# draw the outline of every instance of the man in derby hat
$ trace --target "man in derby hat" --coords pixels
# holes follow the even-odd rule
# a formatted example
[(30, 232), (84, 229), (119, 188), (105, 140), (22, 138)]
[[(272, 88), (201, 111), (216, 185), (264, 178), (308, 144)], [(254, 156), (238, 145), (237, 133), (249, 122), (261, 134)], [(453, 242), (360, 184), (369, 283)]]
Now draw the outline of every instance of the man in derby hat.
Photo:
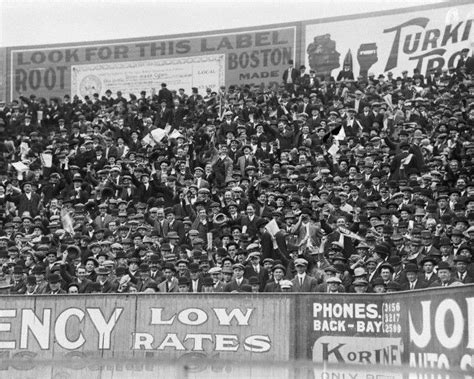
[(437, 273), (438, 277), (438, 280), (434, 282), (430, 285), (431, 288), (436, 287), (448, 287), (453, 285), (454, 284), (462, 284), (460, 281), (453, 277), (453, 267), (447, 262), (439, 262), (438, 267)]
[(407, 279), (407, 283), (406, 283), (402, 286), (402, 290), (409, 290), (422, 289), (427, 287), (427, 285), (425, 281), (419, 278), (419, 272), (418, 265), (415, 263), (408, 263), (405, 267), (404, 271), (405, 271)]

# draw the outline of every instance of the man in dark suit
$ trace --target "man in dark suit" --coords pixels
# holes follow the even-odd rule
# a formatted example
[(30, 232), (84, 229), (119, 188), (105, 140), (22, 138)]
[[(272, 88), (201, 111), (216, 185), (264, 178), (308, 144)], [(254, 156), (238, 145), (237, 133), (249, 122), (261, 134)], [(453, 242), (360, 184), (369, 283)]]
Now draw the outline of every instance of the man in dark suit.
[(20, 216), (25, 212), (29, 212), (30, 216), (34, 217), (38, 215), (41, 209), (41, 200), (40, 196), (36, 193), (32, 192), (32, 187), (30, 182), (23, 182), (22, 187), (23, 193), (14, 195), (10, 190), (8, 190), (4, 200), (14, 202), (18, 209), (18, 212)]
[(163, 208), (152, 207), (149, 211), (148, 217), (146, 217), (147, 222), (157, 231), (159, 236), (163, 238), (167, 236), (169, 228), (168, 222), (165, 218), (164, 212)]
[(132, 184), (132, 177), (127, 174), (122, 176), (122, 183), (119, 190), (119, 198), (124, 200), (127, 201), (134, 200), (137, 198), (137, 194), (138, 190), (136, 186)]
[(55, 273), (52, 273), (48, 275), (48, 288), (46, 292), (44, 293), (51, 295), (62, 294), (66, 294), (66, 293), (61, 287), (61, 278), (59, 274)]
[(99, 229), (105, 229), (108, 225), (108, 223), (112, 221), (113, 217), (109, 214), (108, 213), (108, 208), (107, 204), (103, 203), (98, 206), (99, 210), (99, 214), (94, 220), (94, 225)]
[(98, 145), (95, 150), (95, 158), (93, 161), (92, 166), (96, 172), (97, 172), (103, 169), (104, 167), (108, 162), (104, 154), (103, 147), (100, 145)]
[(295, 67), (294, 69), (294, 64), (293, 60), (289, 60), (288, 63), (289, 67), (284, 71), (283, 76), (283, 83), (285, 84), (287, 91), (293, 93), (295, 89), (295, 85), (299, 76), (299, 72)]
[(179, 292), (178, 284), (178, 280), (174, 275), (176, 274), (176, 270), (174, 265), (170, 263), (165, 264), (164, 273), (165, 280), (161, 283), (158, 285), (159, 291), (160, 292), (168, 293), (171, 292)]
[(306, 71), (306, 67), (303, 65), (301, 65), (298, 73), (298, 77), (296, 78), (297, 90), (299, 94), (303, 94), (307, 92), (309, 90), (310, 86), (310, 77), (308, 73)]
[(202, 96), (198, 93), (198, 88), (194, 87), (193, 86), (191, 96), (188, 97), (187, 101), (187, 105), (190, 111), (194, 111), (198, 104), (203, 100)]
[(459, 283), (459, 281), (452, 277), (452, 268), (448, 262), (439, 262), (437, 276), (438, 274), (438, 280), (434, 282), (430, 285), (431, 288), (436, 287), (448, 287), (452, 285), (454, 283)]
[(302, 258), (298, 258), (294, 260), (294, 265), (297, 273), (293, 280), (292, 279), (293, 286), (292, 288), (293, 292), (316, 292), (317, 288), (318, 288), (318, 284), (317, 280), (313, 277), (309, 276), (306, 272), (308, 265), (308, 261)]
[(418, 276), (427, 283), (427, 286), (429, 286), (434, 282), (438, 281), (438, 276), (434, 272), (434, 268), (436, 264), (437, 260), (434, 256), (426, 256), (421, 259), (420, 264), (423, 270), (423, 272)]
[(109, 277), (110, 273), (110, 272), (107, 268), (103, 267), (99, 267), (97, 270), (97, 283), (99, 283), (100, 287), (100, 292), (105, 293), (116, 293), (118, 289), (119, 285), (118, 281)]
[(255, 211), (257, 216), (261, 218), (271, 218), (272, 216), (272, 209), (267, 203), (267, 197), (264, 191), (262, 190), (263, 191), (259, 193), (256, 203), (255, 201)]
[(173, 96), (171, 92), (167, 87), (166, 83), (161, 83), (161, 88), (158, 93), (158, 103), (162, 104), (163, 100), (166, 104), (168, 108), (173, 106)]
[(470, 262), (469, 258), (467, 256), (461, 255), (456, 255), (454, 258), (454, 267), (455, 279), (456, 279), (465, 284), (467, 284), (474, 283), (474, 278), (470, 276), (468, 272), (467, 273), (467, 268)]
[(405, 270), (404, 270), (406, 274), (408, 282), (403, 285), (402, 286), (402, 290), (409, 290), (422, 289), (427, 287), (427, 285), (425, 281), (419, 278), (418, 273), (418, 265), (413, 263), (410, 263), (405, 266)]
[(241, 223), (242, 229), (242, 233), (247, 233), (252, 240), (257, 236), (258, 228), (258, 226), (260, 218), (256, 216), (255, 212), (255, 208), (252, 204), (248, 204), (246, 210), (246, 216), (243, 216), (242, 219)]
[(150, 178), (148, 174), (145, 173), (141, 175), (141, 182), (138, 187), (137, 193), (137, 197), (138, 201), (145, 203), (147, 203), (148, 199), (156, 194), (157, 190), (154, 181), (150, 181)]
[(224, 288), (224, 292), (243, 292), (243, 288), (242, 287), (249, 284), (247, 279), (244, 278), (245, 268), (246, 267), (242, 264), (238, 263), (233, 265), (234, 277), (230, 282), (226, 284)]
[(374, 114), (370, 111), (370, 107), (366, 104), (362, 109), (358, 115), (358, 119), (363, 128), (364, 132), (370, 130), (375, 120), (375, 118)]
[(162, 272), (160, 264), (160, 257), (156, 254), (152, 254), (154, 255), (151, 255), (149, 260), (150, 272), (150, 277), (157, 283), (162, 283), (165, 279), (165, 278)]
[(89, 287), (92, 281), (86, 278), (86, 270), (84, 266), (79, 266), (76, 270), (76, 277), (72, 276), (67, 269), (67, 265), (62, 263), (60, 266), (60, 274), (62, 279), (68, 284), (75, 282), (78, 287), (78, 293), (89, 293)]
[(471, 57), (468, 56), (469, 50), (468, 48), (465, 48), (461, 50), (461, 56), (458, 62), (456, 67), (457, 71), (459, 71), (464, 67), (466, 71), (466, 74), (471, 74), (474, 70), (474, 59), (471, 55)]
[(88, 201), (90, 196), (88, 192), (83, 190), (82, 186), (84, 182), (80, 174), (75, 174), (73, 178), (73, 187), (68, 190), (66, 188), (63, 193), (65, 198), (71, 200), (74, 205), (79, 203), (84, 204)]
[(165, 128), (167, 124), (171, 124), (172, 122), (173, 116), (173, 112), (168, 106), (166, 100), (162, 100), (160, 106), (160, 108), (156, 112), (154, 125), (158, 127), (159, 128), (163, 129)]
[(12, 281), (11, 282), (12, 286), (10, 290), (10, 293), (15, 294), (24, 294), (26, 291), (26, 277), (24, 274), (24, 270), (22, 266), (20, 265), (15, 265), (13, 269)]
[(220, 267), (212, 267), (209, 271), (208, 273), (211, 277), (213, 281), (213, 288), (212, 292), (224, 292), (225, 284), (221, 278), (222, 268)]
[(432, 234), (429, 230), (425, 230), (421, 232), (421, 239), (423, 247), (422, 250), (422, 254), (425, 256), (435, 255), (439, 255), (440, 253), (439, 249), (435, 248), (433, 244), (433, 239)]
[(272, 280), (267, 282), (264, 288), (263, 292), (282, 292), (280, 284), (281, 280), (283, 280), (285, 276), (286, 272), (286, 268), (282, 265), (278, 264), (272, 267), (272, 274), (273, 278)]
[(241, 175), (244, 176), (246, 175), (246, 169), (249, 165), (250, 166), (258, 167), (258, 163), (255, 157), (251, 152), (252, 151), (250, 145), (246, 145), (242, 147), (243, 154), (237, 160), (237, 166), (240, 170)]
[(364, 109), (367, 105), (366, 100), (365, 102), (362, 98), (363, 94), (361, 90), (356, 90), (354, 94), (355, 94), (355, 96), (354, 100), (350, 101), (348, 105), (349, 108), (354, 108), (357, 115), (363, 113)]
[(314, 107), (312, 108), (311, 109), (311, 116), (306, 122), (307, 126), (309, 127), (310, 131), (319, 127), (321, 123), (321, 118), (320, 114), (319, 109), (318, 109)]
[(150, 273), (150, 268), (148, 264), (144, 263), (142, 263), (139, 267), (139, 278), (136, 285), (138, 293), (139, 292), (143, 292), (149, 287), (157, 284), (155, 280), (151, 278)]
[(257, 277), (260, 284), (260, 292), (262, 292), (269, 278), (268, 273), (264, 267), (260, 264), (261, 254), (260, 252), (254, 251), (248, 255), (249, 264), (246, 265), (244, 276), (246, 279), (250, 279), (252, 277)]
[(418, 157), (414, 154), (410, 152), (410, 143), (401, 143), (399, 147), (400, 147), (401, 152), (395, 156), (391, 164), (390, 170), (391, 174), (390, 179), (395, 180), (405, 179), (412, 173), (418, 174), (420, 171), (423, 162), (419, 162)]
[(175, 213), (173, 208), (170, 207), (165, 209), (165, 216), (168, 222), (168, 232), (172, 231), (177, 233), (179, 238), (179, 244), (180, 242), (181, 244), (185, 237), (185, 232), (184, 223), (181, 221), (176, 219)]
[(189, 266), (189, 273), (190, 277), (189, 292), (193, 293), (197, 293), (202, 292), (202, 290), (203, 282), (200, 273), (199, 263), (191, 263)]
[(106, 137), (105, 140), (104, 156), (107, 161), (111, 156), (118, 158), (118, 151), (117, 147), (113, 145), (114, 140), (110, 137)]

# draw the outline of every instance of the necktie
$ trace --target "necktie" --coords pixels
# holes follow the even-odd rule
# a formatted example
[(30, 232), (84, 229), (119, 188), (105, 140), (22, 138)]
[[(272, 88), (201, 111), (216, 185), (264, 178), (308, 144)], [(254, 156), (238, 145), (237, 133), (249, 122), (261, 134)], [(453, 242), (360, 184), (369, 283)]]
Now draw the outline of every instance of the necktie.
[(169, 283), (170, 282), (166, 281), (166, 292), (169, 292)]
[(304, 286), (303, 285), (303, 278), (301, 277), (299, 278), (300, 282), (300, 287)]
[(410, 289), (413, 290), (414, 289), (414, 285), (413, 281), (410, 285)]

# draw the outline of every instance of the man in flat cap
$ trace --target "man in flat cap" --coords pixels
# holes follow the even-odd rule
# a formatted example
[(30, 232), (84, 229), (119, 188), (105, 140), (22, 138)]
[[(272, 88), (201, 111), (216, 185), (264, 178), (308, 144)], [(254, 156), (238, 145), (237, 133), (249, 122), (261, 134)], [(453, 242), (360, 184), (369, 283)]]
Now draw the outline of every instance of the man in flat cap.
[(316, 292), (318, 285), (317, 280), (313, 277), (307, 274), (308, 262), (305, 258), (298, 258), (294, 260), (294, 265), (296, 270), (296, 274), (294, 278), (291, 282), (293, 283), (293, 292)]
[(240, 263), (235, 263), (232, 268), (234, 275), (233, 279), (228, 283), (226, 284), (224, 288), (224, 292), (243, 292), (243, 288), (244, 286), (249, 284), (247, 279), (245, 277), (244, 279), (245, 267), (244, 265)]

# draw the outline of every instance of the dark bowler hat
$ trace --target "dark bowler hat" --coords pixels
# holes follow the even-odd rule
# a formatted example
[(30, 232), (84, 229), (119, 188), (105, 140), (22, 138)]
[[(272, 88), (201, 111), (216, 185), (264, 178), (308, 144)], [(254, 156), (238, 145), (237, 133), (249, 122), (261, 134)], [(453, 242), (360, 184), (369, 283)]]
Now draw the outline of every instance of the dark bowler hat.
[(59, 274), (54, 273), (49, 275), (48, 276), (48, 282), (53, 284), (55, 283), (59, 283), (61, 280), (61, 278)]
[(451, 271), (452, 269), (451, 265), (447, 262), (443, 262), (445, 261), (438, 263), (438, 273), (441, 270), (447, 270)]
[(437, 258), (431, 255), (427, 255), (429, 256), (423, 257), (424, 258), (420, 261), (420, 265), (422, 265), (422, 267), (425, 263), (430, 262), (434, 264), (432, 265), (435, 265), (437, 261)]
[(410, 263), (405, 266), (405, 272), (412, 272), (417, 273), (418, 271), (418, 265), (413, 263)]

